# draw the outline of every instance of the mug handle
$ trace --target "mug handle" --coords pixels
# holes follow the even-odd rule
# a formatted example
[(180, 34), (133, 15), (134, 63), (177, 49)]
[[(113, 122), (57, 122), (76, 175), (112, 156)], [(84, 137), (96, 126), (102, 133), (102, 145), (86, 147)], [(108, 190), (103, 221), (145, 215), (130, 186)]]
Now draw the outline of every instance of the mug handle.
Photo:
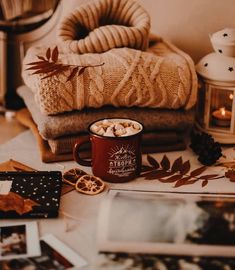
[(88, 137), (84, 137), (82, 138), (78, 138), (74, 146), (73, 151), (73, 156), (75, 161), (79, 164), (85, 166), (90, 166), (91, 168), (92, 164), (91, 160), (85, 160), (81, 158), (79, 154), (79, 150), (81, 146), (82, 145), (86, 143), (90, 142), (90, 138)]

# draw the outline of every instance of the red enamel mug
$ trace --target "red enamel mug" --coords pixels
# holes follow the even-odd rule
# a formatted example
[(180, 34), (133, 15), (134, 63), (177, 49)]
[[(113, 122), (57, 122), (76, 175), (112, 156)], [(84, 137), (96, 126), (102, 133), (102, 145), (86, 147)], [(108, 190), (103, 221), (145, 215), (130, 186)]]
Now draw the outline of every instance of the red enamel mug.
[[(104, 180), (109, 182), (120, 183), (132, 180), (139, 176), (141, 169), (142, 160), (141, 145), (141, 140), (143, 129), (143, 125), (137, 121), (125, 118), (108, 118), (99, 120), (98, 120), (90, 124), (88, 128), (89, 134), (89, 138), (84, 138), (78, 139), (74, 146), (73, 153), (75, 161), (79, 164), (85, 166), (91, 166), (94, 175), (99, 177)], [(134, 134), (127, 132), (121, 136), (112, 136), (106, 135), (107, 131), (103, 134), (98, 134), (102, 132), (96, 132), (98, 126), (101, 130), (103, 123), (110, 123), (111, 121), (114, 125), (120, 123), (126, 126), (136, 127)], [(82, 159), (79, 152), (81, 145), (89, 142), (91, 142), (91, 159), (90, 161)]]

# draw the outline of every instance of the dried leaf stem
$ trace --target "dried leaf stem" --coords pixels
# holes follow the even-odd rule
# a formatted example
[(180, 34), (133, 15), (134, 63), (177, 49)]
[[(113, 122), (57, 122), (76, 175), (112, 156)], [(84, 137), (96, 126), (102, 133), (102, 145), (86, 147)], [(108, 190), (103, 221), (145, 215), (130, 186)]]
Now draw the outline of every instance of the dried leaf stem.
[(189, 160), (183, 162), (182, 157), (179, 157), (173, 162), (172, 167), (168, 157), (165, 154), (160, 162), (159, 162), (151, 156), (147, 154), (147, 160), (149, 164), (142, 167), (142, 172), (141, 176), (145, 177), (146, 180), (157, 180), (163, 183), (175, 183), (174, 187), (180, 187), (180, 186), (193, 184), (199, 181), (202, 181), (202, 187), (207, 185), (209, 180), (213, 180), (218, 179), (224, 177), (217, 174), (200, 175), (207, 169), (207, 166), (203, 166), (196, 169), (190, 172), (191, 165)]
[(62, 72), (67, 71), (71, 71), (66, 81), (69, 81), (73, 79), (75, 75), (80, 75), (84, 72), (86, 68), (93, 67), (91, 68), (98, 67), (104, 65), (104, 63), (84, 65), (78, 65), (66, 64), (58, 63), (58, 59), (59, 55), (58, 47), (57, 46), (52, 50), (49, 48), (47, 49), (45, 57), (41, 56), (37, 56), (40, 61), (35, 61), (27, 64), (27, 65), (31, 66), (25, 70), (31, 70), (35, 71), (31, 74), (33, 75), (38, 74), (48, 74), (45, 76), (41, 78), (44, 79), (61, 73)]

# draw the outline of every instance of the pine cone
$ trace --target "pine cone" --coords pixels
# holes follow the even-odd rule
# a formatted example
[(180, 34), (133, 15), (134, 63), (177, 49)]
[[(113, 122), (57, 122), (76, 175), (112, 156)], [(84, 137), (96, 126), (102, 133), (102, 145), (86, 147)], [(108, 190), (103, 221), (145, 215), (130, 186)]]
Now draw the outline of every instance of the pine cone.
[(214, 141), (213, 137), (206, 133), (204, 132), (200, 134), (198, 133), (192, 133), (191, 136), (191, 142), (190, 146), (194, 152), (198, 155), (199, 155), (198, 160), (204, 165), (210, 166), (211, 165), (215, 163), (222, 155), (222, 150), (219, 143)]

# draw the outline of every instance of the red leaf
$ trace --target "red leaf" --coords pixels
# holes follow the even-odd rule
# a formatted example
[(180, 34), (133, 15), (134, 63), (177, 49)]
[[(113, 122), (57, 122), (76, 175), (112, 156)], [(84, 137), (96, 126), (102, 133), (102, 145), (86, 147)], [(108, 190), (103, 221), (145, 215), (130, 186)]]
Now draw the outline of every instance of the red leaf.
[(168, 183), (172, 183), (178, 180), (182, 179), (183, 175), (179, 174), (171, 176), (168, 178), (164, 179), (163, 178), (161, 182)]
[[(191, 179), (191, 178), (189, 175), (188, 177), (184, 177), (184, 178), (178, 180), (175, 185), (174, 187), (179, 187), (183, 185), (186, 185), (189, 179)], [(194, 181), (196, 181), (195, 179)]]
[(80, 75), (84, 73), (86, 67), (81, 67), (79, 70), (78, 75)]
[(190, 164), (189, 160), (183, 163), (181, 168), (180, 171), (181, 174), (187, 174), (189, 172), (190, 168)]
[(35, 74), (46, 73), (55, 71), (62, 67), (62, 65), (56, 65), (58, 66), (52, 65), (47, 67), (42, 68), (37, 71), (36, 71), (33, 73), (31, 74)]
[[(217, 175), (219, 174), (212, 174), (210, 175), (204, 175), (199, 177), (199, 179), (203, 179), (208, 180), (217, 179), (215, 177), (219, 176)], [(219, 178), (221, 178), (220, 176)]]
[(208, 180), (204, 180), (202, 183), (202, 187), (206, 186), (208, 184)]
[(190, 175), (193, 177), (195, 177), (199, 175), (207, 169), (207, 167), (205, 166), (201, 166), (203, 167), (200, 167), (192, 171), (191, 171)]
[(167, 172), (163, 170), (154, 170), (154, 171), (147, 173), (143, 176), (145, 176), (145, 179), (150, 180), (158, 179), (161, 178), (166, 177), (172, 175), (172, 173), (171, 172)]
[(78, 71), (78, 67), (77, 67), (73, 68), (73, 69), (71, 73), (67, 79), (66, 82), (72, 80), (72, 79), (76, 74)]
[(63, 66), (58, 69), (52, 72), (46, 76), (41, 79), (43, 79), (56, 75), (64, 71), (68, 70), (68, 66)]
[(175, 160), (172, 166), (171, 171), (174, 172), (180, 171), (180, 169), (182, 166), (183, 160), (182, 162), (182, 157), (181, 156)]
[(53, 63), (43, 62), (45, 63), (38, 64), (30, 67), (25, 70), (33, 70), (42, 69), (46, 67), (54, 65), (53, 66), (55, 65)]
[(48, 61), (42, 56), (37, 56), (38, 58), (39, 59), (45, 62)]
[(45, 63), (45, 61), (37, 61), (33, 62), (27, 63), (27, 65), (36, 65), (41, 63)]
[(150, 165), (156, 169), (158, 169), (160, 167), (159, 164), (152, 156), (148, 155), (147, 154), (147, 159)]
[(150, 166), (142, 165), (141, 170), (141, 172), (146, 172), (154, 170), (154, 168)]
[(58, 47), (57, 46), (53, 49), (52, 54), (52, 60), (53, 62), (57, 62), (59, 53), (58, 51)]
[(161, 164), (162, 168), (165, 170), (169, 170), (170, 168), (170, 162), (167, 156), (165, 155), (164, 155), (162, 160), (160, 164)]
[(49, 61), (51, 57), (51, 49), (49, 47), (46, 52), (46, 57)]

